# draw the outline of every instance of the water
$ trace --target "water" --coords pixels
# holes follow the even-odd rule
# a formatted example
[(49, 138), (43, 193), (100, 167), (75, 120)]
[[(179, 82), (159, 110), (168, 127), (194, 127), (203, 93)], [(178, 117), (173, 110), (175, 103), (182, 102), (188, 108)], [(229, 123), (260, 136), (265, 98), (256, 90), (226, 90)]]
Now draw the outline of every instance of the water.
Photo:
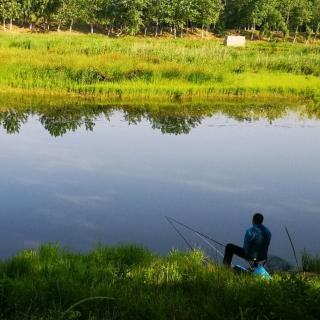
[[(251, 111), (245, 115), (231, 115), (224, 112), (194, 113), (185, 111), (181, 113), (139, 111), (131, 109), (96, 110), (92, 112), (81, 112), (77, 109), (51, 112), (49, 107), (46, 112), (30, 110), (0, 113), (0, 204), (0, 257), (7, 257), (26, 247), (36, 247), (42, 242), (58, 242), (75, 250), (86, 251), (98, 243), (111, 244), (122, 242), (137, 242), (159, 253), (165, 253), (173, 247), (183, 249), (187, 248), (163, 217), (169, 215), (209, 234), (221, 242), (231, 241), (241, 245), (245, 229), (250, 226), (251, 215), (258, 210), (265, 215), (265, 222), (272, 232), (271, 253), (293, 261), (289, 242), (284, 231), (284, 225), (288, 227), (299, 253), (305, 248), (311, 252), (320, 252), (319, 232), (320, 220), (320, 149), (319, 145), (320, 122), (317, 118), (290, 110), (270, 119), (270, 114), (255, 116)], [(184, 234), (194, 243), (196, 239), (189, 233)]]

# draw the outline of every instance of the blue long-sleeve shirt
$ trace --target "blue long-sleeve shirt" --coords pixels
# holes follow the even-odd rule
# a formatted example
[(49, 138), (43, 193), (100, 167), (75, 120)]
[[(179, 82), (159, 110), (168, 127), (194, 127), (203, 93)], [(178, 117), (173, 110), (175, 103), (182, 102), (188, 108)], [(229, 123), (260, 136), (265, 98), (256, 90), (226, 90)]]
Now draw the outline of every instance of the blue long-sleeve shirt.
[(267, 227), (262, 224), (255, 224), (245, 232), (244, 243), (243, 247), (246, 254), (253, 258), (255, 258), (259, 260), (263, 260), (267, 258), (268, 250), (271, 238), (271, 234)]

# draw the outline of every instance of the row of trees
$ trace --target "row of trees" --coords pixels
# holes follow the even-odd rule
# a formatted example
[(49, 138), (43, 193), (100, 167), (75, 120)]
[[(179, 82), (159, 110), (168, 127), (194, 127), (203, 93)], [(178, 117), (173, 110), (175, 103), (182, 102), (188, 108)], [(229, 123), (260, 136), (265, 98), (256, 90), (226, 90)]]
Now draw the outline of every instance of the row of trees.
[(320, 23), (320, 0), (184, 0), (0, 0), (0, 16), (2, 20), (4, 29), (11, 28), (13, 23), (28, 25), (31, 30), (36, 25), (48, 30), (53, 27), (60, 31), (61, 27), (72, 29), (75, 24), (89, 25), (92, 33), (96, 27), (108, 33), (128, 33), (135, 34), (139, 32), (152, 32), (156, 35), (161, 34), (164, 28), (169, 29), (176, 36), (178, 30), (181, 35), (184, 29), (200, 27), (203, 35), (205, 28), (213, 27), (221, 31), (227, 28), (248, 29), (254, 31), (259, 28), (262, 32), (281, 31), (286, 37), (290, 30), (297, 32), (301, 29), (318, 34)]
[(314, 31), (315, 37), (319, 31), (320, 23), (320, 0), (284, 0), (280, 1), (276, 0), (248, 0), (244, 1), (234, 0), (227, 0), (225, 8), (225, 12), (227, 27), (231, 27), (246, 28), (255, 31), (257, 25), (263, 33), (269, 33), (274, 30), (283, 32), (284, 36), (288, 36), (289, 31), (295, 31), (295, 39), (299, 29), (305, 30), (309, 37)]

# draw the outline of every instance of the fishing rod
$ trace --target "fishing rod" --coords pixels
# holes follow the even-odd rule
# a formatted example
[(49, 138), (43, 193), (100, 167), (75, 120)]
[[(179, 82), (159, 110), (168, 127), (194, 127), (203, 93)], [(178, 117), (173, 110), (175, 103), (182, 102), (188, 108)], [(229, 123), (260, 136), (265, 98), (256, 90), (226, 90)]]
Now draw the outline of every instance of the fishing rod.
[(165, 216), (165, 217), (169, 222), (171, 219), (171, 224), (172, 222), (172, 221), (176, 223), (193, 232), (219, 245), (223, 247), (225, 247), (225, 245), (218, 241), (213, 239), (209, 236), (194, 229), (175, 219), (168, 216)]
[(296, 252), (292, 239), (286, 226), (285, 225), (285, 230), (290, 242), (291, 246), (293, 252), (297, 267), (299, 270), (299, 265), (297, 257)]
[(167, 216), (165, 216), (166, 219), (178, 234), (184, 241), (191, 250), (195, 249), (192, 246), (182, 234), (174, 225), (172, 221), (173, 221), (182, 226), (188, 229), (193, 232), (212, 249), (216, 252), (217, 256), (219, 254), (223, 259), (224, 255), (220, 250), (219, 250), (211, 243), (207, 240), (209, 240), (219, 244), (219, 245), (224, 245), (219, 242), (218, 242), (206, 235), (178, 221), (174, 219)]

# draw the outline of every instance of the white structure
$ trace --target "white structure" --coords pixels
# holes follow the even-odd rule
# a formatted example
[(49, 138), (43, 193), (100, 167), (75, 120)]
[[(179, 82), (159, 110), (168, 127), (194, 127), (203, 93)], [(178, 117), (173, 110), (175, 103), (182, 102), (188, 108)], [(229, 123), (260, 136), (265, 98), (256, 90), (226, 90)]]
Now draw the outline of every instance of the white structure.
[(224, 42), (225, 46), (240, 47), (245, 47), (245, 37), (243, 36), (226, 36)]

